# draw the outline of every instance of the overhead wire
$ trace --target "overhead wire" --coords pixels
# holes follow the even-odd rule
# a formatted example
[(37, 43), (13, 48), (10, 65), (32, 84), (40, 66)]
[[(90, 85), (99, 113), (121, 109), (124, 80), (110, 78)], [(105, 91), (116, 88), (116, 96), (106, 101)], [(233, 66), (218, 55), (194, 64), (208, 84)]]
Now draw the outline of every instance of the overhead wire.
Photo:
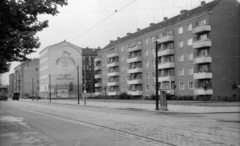
[(96, 24), (94, 25), (90, 28), (85, 31), (70, 41), (71, 42), (82, 36), (94, 28), (108, 19), (114, 15), (118, 12), (119, 12), (130, 5), (136, 1), (137, 0), (135, 0), (131, 2), (119, 9), (115, 9), (114, 13), (108, 16)]

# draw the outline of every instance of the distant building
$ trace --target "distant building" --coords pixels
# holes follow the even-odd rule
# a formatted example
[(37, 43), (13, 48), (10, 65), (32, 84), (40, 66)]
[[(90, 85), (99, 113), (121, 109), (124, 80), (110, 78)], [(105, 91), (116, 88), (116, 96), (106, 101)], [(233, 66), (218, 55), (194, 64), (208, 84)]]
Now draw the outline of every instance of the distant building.
[[(39, 92), (39, 59), (37, 58), (32, 59), (32, 60), (24, 62), (20, 64), (16, 67), (14, 69), (14, 75), (11, 74), (9, 77), (9, 86), (11, 86), (11, 91), (12, 93), (12, 89), (14, 92), (19, 92), (21, 98), (35, 97), (38, 96)], [(12, 85), (13, 86), (13, 90), (12, 87)], [(12, 84), (13, 82), (13, 85)]]
[[(115, 96), (125, 92), (134, 96), (137, 98), (148, 97), (156, 93), (155, 89), (156, 75), (155, 65), (156, 55), (155, 56), (156, 41), (158, 48), (158, 83), (162, 88), (163, 82), (168, 82), (170, 87), (167, 91), (168, 94), (179, 96), (191, 96), (198, 97), (207, 95), (213, 97), (228, 97), (232, 95), (231, 83), (236, 82), (239, 86), (240, 82), (240, 26), (240, 6), (238, 0), (215, 0), (208, 3), (202, 1), (200, 6), (190, 10), (182, 10), (179, 15), (169, 18), (165, 17), (163, 21), (155, 24), (153, 23), (148, 27), (141, 30), (139, 29), (134, 33), (129, 33), (124, 37), (111, 42), (102, 50), (98, 52), (98, 56), (95, 60), (95, 95), (103, 95), (105, 87), (107, 87), (107, 94), (111, 96)], [(236, 90), (239, 97), (240, 91)]]
[[(41, 98), (49, 98), (49, 93), (51, 90), (51, 97), (54, 98), (71, 98), (76, 98), (78, 95), (78, 80), (77, 67), (79, 67), (79, 86), (80, 96), (82, 92), (82, 48), (81, 48), (66, 41), (64, 41), (47, 47), (43, 50), (40, 53), (40, 91), (39, 93)], [(70, 87), (72, 83), (73, 91), (70, 91)]]
[(14, 92), (14, 73), (11, 73), (9, 76), (9, 86), (8, 93), (11, 98)]
[[(82, 68), (82, 73), (83, 89), (82, 88), (83, 92), (85, 89), (85, 85), (86, 87), (86, 92), (89, 93), (94, 93), (95, 89), (94, 88), (95, 81), (94, 80), (94, 59), (97, 55), (97, 52), (101, 50), (100, 48), (83, 48), (82, 51), (83, 55), (82, 60), (83, 65)], [(86, 77), (85, 75), (86, 73)], [(86, 78), (86, 82), (85, 81)], [(84, 84), (86, 83), (86, 85)]]

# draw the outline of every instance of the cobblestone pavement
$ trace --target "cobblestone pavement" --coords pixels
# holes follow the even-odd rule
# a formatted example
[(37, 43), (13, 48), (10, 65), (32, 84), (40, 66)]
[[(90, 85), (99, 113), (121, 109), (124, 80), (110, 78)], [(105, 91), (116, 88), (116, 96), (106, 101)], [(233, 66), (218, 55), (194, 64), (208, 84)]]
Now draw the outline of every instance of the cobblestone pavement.
[[(95, 108), (88, 106), (77, 106), (67, 105), (72, 103), (59, 104), (31, 102), (29, 99), (22, 102), (10, 102), (23, 108), (68, 118), (79, 121), (116, 129), (121, 132), (121, 131), (136, 135), (148, 138), (154, 140), (153, 144), (160, 145), (196, 146), (240, 146), (240, 139), (239, 141), (240, 134), (239, 107), (229, 107), (225, 108), (217, 107), (215, 108), (211, 107), (205, 109), (192, 106), (184, 107), (191, 111), (185, 112), (182, 106), (169, 107), (170, 111), (166, 112), (156, 111), (149, 109), (147, 105), (134, 105), (138, 107), (132, 107), (127, 104), (123, 108), (123, 105), (118, 107), (114, 103), (115, 107), (103, 103), (98, 105), (97, 107), (108, 107), (106, 108)], [(128, 109), (126, 110), (117, 110), (120, 108)], [(93, 102), (91, 106), (94, 106)], [(64, 101), (60, 102), (64, 103)]]

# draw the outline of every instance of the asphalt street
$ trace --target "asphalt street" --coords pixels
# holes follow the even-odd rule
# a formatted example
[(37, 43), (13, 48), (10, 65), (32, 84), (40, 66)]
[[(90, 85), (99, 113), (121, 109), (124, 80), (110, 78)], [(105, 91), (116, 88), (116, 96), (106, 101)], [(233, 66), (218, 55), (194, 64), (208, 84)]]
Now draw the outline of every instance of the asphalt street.
[[(240, 146), (239, 136), (240, 137), (239, 111), (235, 112), (213, 112), (202, 114), (204, 113), (184, 113), (153, 111), (134, 109), (128, 108), (124, 109), (119, 109), (78, 105), (54, 103), (20, 100), (21, 101), (14, 101), (0, 102), (1, 113), (1, 117), (12, 117), (16, 119), (15, 121), (20, 121), (19, 125), (25, 127), (28, 131), (21, 130), (20, 133), (25, 133), (27, 141), (31, 140), (32, 144), (28, 145), (74, 145), (88, 145), (121, 146), (119, 145), (130, 146), (152, 145), (161, 146), (179, 146), (177, 145), (188, 146), (196, 145), (210, 146), (214, 145), (218, 146)], [(217, 107), (214, 111), (222, 107)], [(192, 106), (188, 108), (195, 108)], [(1, 123), (1, 130), (3, 127)], [(15, 142), (16, 140), (16, 133), (15, 135)]]

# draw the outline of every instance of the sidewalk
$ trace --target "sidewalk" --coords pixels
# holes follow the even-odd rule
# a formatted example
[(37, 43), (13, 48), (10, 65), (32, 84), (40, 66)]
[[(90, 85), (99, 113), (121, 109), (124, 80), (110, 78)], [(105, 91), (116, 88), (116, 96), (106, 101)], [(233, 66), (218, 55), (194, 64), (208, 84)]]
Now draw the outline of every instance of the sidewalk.
[[(202, 106), (190, 105), (192, 106), (186, 105), (182, 105), (168, 104), (168, 111), (162, 111), (160, 112), (175, 113), (204, 113), (202, 114), (209, 113), (233, 113), (240, 112), (240, 106), (212, 106), (214, 107), (208, 106)], [(111, 102), (102, 100), (103, 101), (95, 100), (97, 101), (87, 99), (86, 102), (86, 106), (92, 107), (105, 108), (119, 109), (126, 110), (130, 110), (149, 111), (156, 111), (155, 108), (155, 102), (149, 103), (135, 103), (131, 102), (127, 103), (116, 100), (113, 102), (112, 100)], [(60, 99), (54, 100), (56, 99), (52, 100), (51, 99), (51, 103), (65, 104), (72, 105), (78, 105), (78, 103), (77, 99), (68, 100), (64, 99), (65, 100)], [(42, 99), (37, 101), (35, 99), (34, 102), (42, 102), (49, 103), (49, 100), (46, 100)], [(84, 100), (80, 99), (80, 106), (85, 106), (84, 104)], [(20, 99), (20, 100), (32, 102), (32, 100), (30, 99)]]

